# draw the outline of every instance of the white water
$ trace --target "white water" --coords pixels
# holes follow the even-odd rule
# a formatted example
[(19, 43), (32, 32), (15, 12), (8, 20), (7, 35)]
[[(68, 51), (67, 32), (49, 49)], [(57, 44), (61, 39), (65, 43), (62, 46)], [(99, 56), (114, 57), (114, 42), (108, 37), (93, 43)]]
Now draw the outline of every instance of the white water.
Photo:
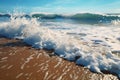
[[(101, 73), (102, 70), (106, 70), (116, 74), (120, 77), (120, 57), (111, 53), (112, 50), (120, 50), (120, 39), (119, 41), (120, 35), (120, 28), (118, 24), (116, 25), (105, 26), (91, 25), (83, 25), (66, 23), (60, 22), (61, 23), (57, 22), (49, 23), (52, 25), (47, 25), (45, 26), (43, 25), (35, 19), (17, 18), (15, 20), (14, 16), (10, 21), (4, 22), (0, 22), (0, 35), (2, 35), (11, 38), (16, 38), (21, 39), (28, 44), (32, 45), (32, 47), (37, 48), (39, 48), (54, 49), (54, 53), (61, 57), (66, 59), (69, 60), (74, 60), (76, 63), (77, 64), (83, 65), (93, 71)], [(77, 59), (76, 61), (76, 57), (80, 57)]]

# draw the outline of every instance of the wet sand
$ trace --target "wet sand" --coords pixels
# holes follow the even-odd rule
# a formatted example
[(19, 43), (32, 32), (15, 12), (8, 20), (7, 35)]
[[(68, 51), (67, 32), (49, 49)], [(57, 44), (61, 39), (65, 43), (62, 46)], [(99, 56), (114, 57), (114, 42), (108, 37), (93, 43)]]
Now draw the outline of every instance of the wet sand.
[(94, 73), (85, 68), (81, 66), (76, 65), (74, 62), (70, 62), (56, 56), (52, 55), (52, 51), (41, 50), (37, 50), (28, 45), (27, 45), (20, 40), (8, 39), (1, 37), (0, 40), (0, 80), (117, 80), (119, 79), (115, 76), (110, 74), (100, 74)]

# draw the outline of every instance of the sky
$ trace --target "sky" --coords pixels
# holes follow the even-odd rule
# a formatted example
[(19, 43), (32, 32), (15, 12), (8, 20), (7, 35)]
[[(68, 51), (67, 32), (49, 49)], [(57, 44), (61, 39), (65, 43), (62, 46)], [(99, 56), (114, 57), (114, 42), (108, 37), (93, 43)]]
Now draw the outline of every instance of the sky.
[(48, 13), (65, 13), (63, 14), (67, 13), (69, 14), (70, 13), (84, 13), (88, 12), (95, 13), (120, 13), (120, 0), (0, 0), (0, 12), (6, 13), (8, 12), (12, 12), (19, 11), (27, 13), (37, 12)]

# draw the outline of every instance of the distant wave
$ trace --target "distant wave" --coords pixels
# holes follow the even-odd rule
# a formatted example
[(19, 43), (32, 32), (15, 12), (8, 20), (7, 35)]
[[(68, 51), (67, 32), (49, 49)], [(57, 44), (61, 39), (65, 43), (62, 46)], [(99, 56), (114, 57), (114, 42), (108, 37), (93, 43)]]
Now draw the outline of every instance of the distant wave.
[[(45, 20), (50, 19), (70, 19), (78, 23), (92, 24), (105, 23), (111, 23), (111, 22), (120, 20), (120, 14), (104, 14), (106, 15), (100, 14), (86, 13), (80, 13), (72, 15), (67, 16), (63, 14), (64, 15), (58, 14), (47, 14), (39, 13), (35, 13), (30, 15), (26, 14), (25, 14), (20, 17), (34, 18), (47, 19)], [(0, 14), (0, 17), (9, 17), (12, 15), (8, 14)]]
[(2, 14), (1, 12), (0, 17), (10, 17), (12, 15), (8, 14)]
[(77, 14), (70, 17), (73, 19), (79, 21), (86, 22), (86, 21), (90, 23), (108, 23), (114, 20), (120, 20), (120, 16), (119, 18), (116, 14), (116, 16), (108, 15), (94, 14), (86, 13), (84, 14)]
[(30, 19), (31, 16), (27, 14), (16, 15), (12, 14), (0, 14), (0, 17), (9, 17), (7, 18), (13, 17), (13, 16), (17, 18), (18, 17), (22, 17), (20, 18), (24, 17), (28, 18), (29, 17)]
[(114, 15), (110, 14), (112, 15), (108, 14), (109, 15), (105, 14), (107, 15), (97, 14), (87, 13), (83, 13), (79, 14), (81, 13), (73, 15), (68, 16), (55, 14), (46, 14), (48, 15), (44, 14), (33, 14), (32, 17), (34, 17), (44, 19), (72, 19), (73, 20), (82, 23), (80, 22), (85, 23), (94, 23), (92, 24), (97, 23), (109, 23), (114, 20), (120, 20), (120, 17), (118, 15)]

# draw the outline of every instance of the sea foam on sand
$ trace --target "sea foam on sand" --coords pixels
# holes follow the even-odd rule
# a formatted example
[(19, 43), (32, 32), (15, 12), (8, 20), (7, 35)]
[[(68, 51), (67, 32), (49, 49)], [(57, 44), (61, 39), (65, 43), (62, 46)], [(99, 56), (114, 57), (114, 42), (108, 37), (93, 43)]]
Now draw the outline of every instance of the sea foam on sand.
[(21, 39), (26, 43), (30, 45), (32, 45), (32, 47), (37, 48), (43, 49), (44, 48), (50, 50), (54, 50), (54, 54), (55, 54), (61, 57), (71, 61), (75, 61), (76, 63), (77, 64), (82, 65), (86, 67), (95, 72), (101, 73), (101, 71), (108, 71), (111, 73), (117, 74), (120, 78), (120, 58), (117, 56), (111, 53), (111, 50), (108, 45), (96, 44), (93, 42), (102, 42), (100, 41), (94, 40), (92, 41), (83, 39), (77, 39), (74, 37), (69, 35), (68, 36), (66, 32), (54, 30), (47, 28), (46, 28), (39, 23), (36, 19), (30, 18), (32, 19), (21, 18), (17, 17), (19, 18), (12, 18), (7, 22), (0, 22), (0, 35), (10, 38), (16, 38)]

